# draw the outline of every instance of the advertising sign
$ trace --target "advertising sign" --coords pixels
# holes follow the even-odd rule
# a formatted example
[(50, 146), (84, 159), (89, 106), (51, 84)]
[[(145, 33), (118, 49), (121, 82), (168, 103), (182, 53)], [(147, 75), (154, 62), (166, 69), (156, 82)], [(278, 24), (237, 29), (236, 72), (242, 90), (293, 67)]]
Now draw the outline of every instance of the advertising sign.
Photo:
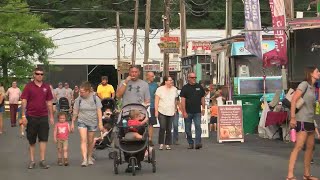
[(261, 30), (260, 32), (261, 26), (260, 7), (259, 0), (246, 0), (244, 1), (245, 23), (245, 27), (248, 32), (245, 33), (245, 47), (248, 51), (262, 60), (262, 46), (261, 48), (262, 37)]
[(157, 45), (160, 47), (161, 53), (179, 53), (180, 51), (180, 37), (160, 37), (160, 43)]
[(272, 22), (274, 30), (275, 44), (275, 49), (263, 55), (263, 65), (264, 67), (268, 67), (272, 65), (286, 65), (288, 60), (287, 55), (287, 36), (285, 32), (286, 24), (286, 18), (284, 1), (282, 0), (269, 0), (272, 18)]
[(243, 122), (242, 113), (242, 106), (240, 105), (221, 105), (223, 106), (218, 106), (218, 131), (217, 140), (220, 144), (221, 143), (225, 141), (237, 141), (244, 142)]

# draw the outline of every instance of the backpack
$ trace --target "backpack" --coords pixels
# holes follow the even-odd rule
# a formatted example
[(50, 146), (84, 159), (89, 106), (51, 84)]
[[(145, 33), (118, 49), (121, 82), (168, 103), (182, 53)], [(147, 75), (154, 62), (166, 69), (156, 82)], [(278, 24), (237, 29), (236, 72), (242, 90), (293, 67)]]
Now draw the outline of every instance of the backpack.
[[(93, 95), (93, 97), (95, 105), (97, 104), (96, 97), (96, 95)], [(79, 102), (79, 110), (80, 108), (81, 100), (82, 100), (80, 97)]]

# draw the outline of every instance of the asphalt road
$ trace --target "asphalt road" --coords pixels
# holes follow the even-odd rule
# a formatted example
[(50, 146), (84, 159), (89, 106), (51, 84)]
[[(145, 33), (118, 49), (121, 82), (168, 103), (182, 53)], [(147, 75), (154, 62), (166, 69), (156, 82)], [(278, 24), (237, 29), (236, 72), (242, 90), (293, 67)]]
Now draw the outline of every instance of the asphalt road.
[[(150, 164), (142, 164), (143, 168), (134, 178), (129, 174), (124, 172), (126, 165), (121, 165), (119, 175), (113, 175), (113, 161), (107, 158), (107, 151), (102, 151), (98, 152), (98, 158), (95, 165), (84, 168), (80, 167), (81, 160), (78, 133), (71, 134), (69, 142), (70, 163), (70, 167), (59, 167), (56, 163), (56, 149), (52, 139), (51, 133), (47, 153), (47, 161), (52, 167), (47, 170), (37, 168), (32, 170), (27, 170), (28, 159), (27, 140), (18, 136), (18, 128), (13, 128), (9, 127), (9, 121), (6, 119), (5, 126), (6, 132), (0, 136), (0, 179), (7, 180), (55, 180), (59, 179), (78, 180), (88, 179), (93, 180), (104, 179), (123, 180), (128, 178), (132, 179), (147, 180), (161, 180), (165, 179), (172, 180), (190, 180), (201, 179), (228, 180), (238, 179), (245, 180), (278, 180), (285, 179), (287, 171), (287, 166), (288, 158), (292, 145), (281, 141), (271, 140), (265, 140), (253, 135), (246, 136), (245, 143), (228, 143), (218, 144), (214, 135), (209, 139), (203, 139), (204, 148), (200, 150), (187, 150), (187, 143), (182, 133), (180, 136), (181, 145), (173, 146), (171, 151), (156, 151), (157, 161), (157, 173), (152, 173)], [(319, 152), (317, 147), (315, 154), (315, 163), (312, 167), (313, 171), (313, 175), (320, 177), (319, 167), (320, 163)], [(296, 168), (296, 176), (302, 179), (303, 172), (302, 155), (298, 161)]]

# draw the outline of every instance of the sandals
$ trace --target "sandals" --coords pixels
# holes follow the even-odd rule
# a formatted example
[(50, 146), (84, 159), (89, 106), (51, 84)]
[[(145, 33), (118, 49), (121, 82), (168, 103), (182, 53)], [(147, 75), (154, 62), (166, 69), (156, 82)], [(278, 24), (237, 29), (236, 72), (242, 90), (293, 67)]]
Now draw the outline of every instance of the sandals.
[(161, 144), (159, 148), (159, 150), (163, 150), (163, 146), (165, 145)]
[(286, 180), (297, 180), (296, 177), (289, 177), (291, 178), (287, 177)]
[(308, 176), (304, 175), (303, 178), (303, 180), (319, 180), (319, 179), (311, 175)]
[(171, 150), (171, 148), (168, 144), (166, 147), (166, 150)]

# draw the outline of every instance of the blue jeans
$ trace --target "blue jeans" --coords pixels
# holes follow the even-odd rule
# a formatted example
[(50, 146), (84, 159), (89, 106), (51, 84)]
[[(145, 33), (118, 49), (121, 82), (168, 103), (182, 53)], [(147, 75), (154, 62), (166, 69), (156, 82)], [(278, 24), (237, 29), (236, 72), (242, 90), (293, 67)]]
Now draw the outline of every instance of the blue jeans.
[(184, 119), (185, 125), (185, 131), (187, 136), (187, 140), (189, 144), (193, 145), (194, 143), (193, 138), (192, 140), (192, 135), (191, 130), (192, 120), (193, 120), (195, 127), (195, 144), (201, 144), (201, 132), (202, 134), (201, 125), (201, 113), (196, 113), (194, 114), (188, 113), (188, 117)]
[(180, 113), (176, 112), (173, 120), (173, 144), (178, 142), (179, 133), (178, 132), (179, 118), (179, 114)]

